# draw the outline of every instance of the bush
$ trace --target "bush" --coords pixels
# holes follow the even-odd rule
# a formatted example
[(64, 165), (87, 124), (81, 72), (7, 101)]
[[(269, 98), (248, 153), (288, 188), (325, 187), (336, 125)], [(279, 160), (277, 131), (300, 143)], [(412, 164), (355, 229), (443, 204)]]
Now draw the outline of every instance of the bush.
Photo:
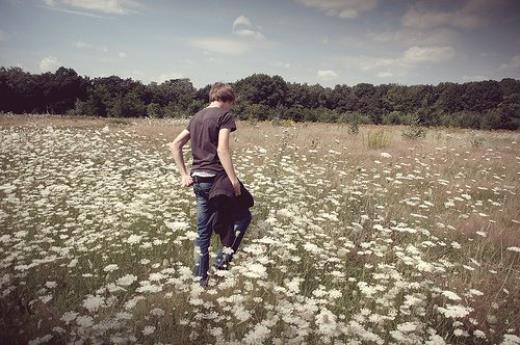
[(391, 139), (390, 135), (383, 129), (378, 129), (380, 130), (373, 131), (369, 131), (367, 134), (367, 140), (368, 148), (371, 149), (377, 149), (384, 148), (388, 146), (389, 146)]
[(393, 111), (391, 112), (385, 116), (383, 118), (382, 124), (389, 125), (400, 125), (398, 124), (408, 125), (412, 124), (415, 119), (416, 115), (409, 113), (405, 113), (398, 111)]
[(273, 126), (291, 127), (295, 125), (295, 123), (293, 120), (287, 119), (281, 119), (275, 118), (270, 121)]
[(401, 120), (402, 114), (400, 111), (393, 111), (383, 117), (382, 122), (383, 125), (392, 125), (401, 124), (404, 122)]
[(480, 122), (480, 129), (484, 129), (488, 130), (493, 129), (500, 128), (501, 121), (501, 117), (500, 113), (496, 110), (492, 110), (486, 112), (481, 115)]
[(317, 116), (317, 120), (321, 122), (332, 123), (337, 122), (339, 115), (335, 110), (332, 110), (324, 107), (320, 107), (313, 110), (315, 111)]
[(174, 102), (170, 101), (167, 106), (163, 108), (163, 117), (168, 118), (182, 118), (186, 117), (186, 111), (182, 109)]
[(147, 110), (146, 108), (147, 116), (150, 118), (160, 118), (164, 117), (164, 112), (161, 106), (157, 103), (151, 103), (147, 105)]
[(270, 119), (274, 117), (274, 110), (266, 105), (260, 104), (247, 104), (242, 106), (241, 112), (239, 114), (239, 118), (244, 120), (249, 119), (255, 119), (259, 121), (265, 121)]
[(416, 116), (412, 122), (409, 127), (402, 131), (402, 136), (408, 139), (413, 139), (424, 138), (426, 135), (426, 131), (424, 127), (419, 124), (419, 117)]
[(300, 106), (294, 106), (287, 109), (281, 113), (280, 119), (285, 120), (291, 120), (297, 122), (302, 122), (305, 120), (309, 120), (308, 114), (309, 110), (304, 108)]
[(359, 133), (359, 129), (358, 122), (356, 121), (352, 121), (349, 125), (349, 133), (352, 134), (357, 134)]
[(459, 126), (466, 128), (468, 128), (479, 129), (480, 125), (480, 120), (481, 114), (477, 112), (467, 111), (463, 111), (459, 113), (460, 121)]

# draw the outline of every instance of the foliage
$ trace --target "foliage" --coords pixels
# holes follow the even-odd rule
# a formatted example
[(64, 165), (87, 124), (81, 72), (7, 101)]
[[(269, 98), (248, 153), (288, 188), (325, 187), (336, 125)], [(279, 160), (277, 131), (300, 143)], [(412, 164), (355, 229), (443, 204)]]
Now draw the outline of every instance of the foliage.
[[(515, 130), (520, 128), (520, 80), (505, 78), (500, 81), (489, 80), (463, 83), (444, 82), (437, 85), (412, 85), (359, 83), (353, 86), (335, 84), (333, 88), (314, 84), (287, 82), (279, 75), (272, 76), (262, 73), (257, 73), (229, 84), (235, 87), (237, 98), (233, 111), (240, 120), (269, 121), (275, 119), (289, 119), (296, 122), (308, 122), (351, 123), (352, 114), (359, 114), (359, 123), (412, 125), (416, 115), (421, 126), (445, 126), (481, 129), (506, 129)], [(189, 116), (202, 109), (209, 100), (208, 96), (211, 85), (196, 89), (188, 78), (170, 79), (159, 84), (154, 82), (145, 85), (138, 81), (113, 76), (94, 78), (79, 76), (72, 68), (60, 67), (53, 73), (31, 74), (18, 67), (0, 67), (0, 111), (20, 113), (24, 112), (106, 116), (113, 117), (158, 117), (177, 118)]]
[(379, 149), (388, 147), (391, 141), (391, 139), (390, 134), (383, 129), (379, 129), (377, 130), (369, 130), (367, 134), (367, 145), (369, 149)]
[(424, 127), (420, 125), (420, 119), (418, 116), (414, 117), (411, 123), (406, 129), (401, 132), (402, 136), (408, 139), (415, 139), (424, 138), (426, 135), (426, 131)]

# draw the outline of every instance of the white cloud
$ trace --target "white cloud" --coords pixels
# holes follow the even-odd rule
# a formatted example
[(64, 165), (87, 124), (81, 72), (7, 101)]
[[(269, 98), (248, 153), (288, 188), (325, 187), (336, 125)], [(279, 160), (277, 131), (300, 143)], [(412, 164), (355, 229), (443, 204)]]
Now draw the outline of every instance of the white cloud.
[(92, 46), (91, 44), (81, 41), (78, 41), (74, 42), (73, 46), (79, 49), (91, 48)]
[(423, 64), (434, 63), (448, 60), (455, 56), (455, 50), (449, 46), (415, 46), (406, 50), (402, 53), (394, 57), (371, 56), (365, 55), (348, 55), (335, 57), (333, 60), (345, 68), (366, 72), (373, 72), (375, 76), (382, 78), (404, 76), (411, 70)]
[(272, 63), (273, 66), (278, 67), (282, 67), (287, 69), (291, 67), (291, 63), (288, 62), (276, 61)]
[(39, 67), (42, 72), (54, 72), (60, 65), (60, 63), (56, 57), (52, 56), (47, 56), (49, 57), (45, 57), (39, 62)]
[(463, 75), (461, 79), (465, 82), (472, 81), (479, 81), (492, 79), (488, 77), (483, 75)]
[(418, 8), (418, 4), (411, 6), (402, 18), (402, 25), (417, 29), (429, 29), (439, 27), (451, 26), (464, 29), (472, 29), (484, 26), (490, 24), (493, 18), (497, 14), (496, 10), (509, 6), (515, 1), (501, 0), (495, 0), (491, 1), (485, 0), (467, 0), (462, 7), (454, 11), (440, 11), (421, 8), (423, 9)]
[(503, 64), (499, 66), (499, 69), (513, 69), (520, 70), (520, 55), (516, 55), (511, 58), (510, 62)]
[(249, 49), (249, 45), (243, 41), (225, 38), (215, 37), (210, 37), (206, 38), (199, 38), (190, 40), (189, 43), (193, 46), (211, 52), (229, 55), (240, 55), (245, 53)]
[(448, 45), (453, 44), (462, 36), (459, 32), (453, 29), (447, 28), (439, 28), (427, 30), (420, 30), (406, 27), (402, 29), (382, 31), (369, 31), (365, 33), (365, 37), (375, 42), (383, 43), (396, 44), (404, 46), (419, 45)]
[(330, 16), (336, 16), (342, 18), (354, 18), (358, 17), (362, 13), (374, 9), (377, 5), (378, 0), (294, 0), (295, 2), (312, 8), (316, 8), (321, 11)]
[(241, 15), (235, 19), (232, 25), (233, 33), (239, 36), (256, 38), (257, 39), (261, 39), (265, 38), (262, 33), (258, 31), (252, 23), (249, 18), (243, 15)]
[(78, 14), (87, 14), (83, 12), (73, 11), (76, 9), (90, 11), (99, 13), (123, 15), (124, 14), (134, 13), (142, 6), (139, 2), (132, 0), (43, 0), (48, 7), (59, 9)]
[(233, 23), (233, 29), (235, 29), (235, 27), (242, 25), (251, 27), (252, 25), (252, 24), (249, 18), (243, 15), (241, 15), (235, 19)]
[[(105, 54), (109, 52), (111, 50), (107, 47), (94, 44), (82, 41), (77, 41), (72, 44), (75, 48), (79, 49), (86, 50), (101, 52)], [(118, 52), (117, 55), (120, 58), (126, 58), (127, 54), (124, 52)], [(115, 51), (114, 54), (116, 54)]]
[(171, 79), (177, 79), (184, 78), (183, 74), (173, 72), (175, 73), (164, 73), (158, 76), (156, 80), (159, 84)]
[(362, 56), (347, 56), (344, 61), (355, 66), (356, 66), (363, 71), (369, 71), (377, 69), (384, 67), (384, 68), (389, 67), (395, 67), (401, 63), (399, 58), (380, 57)]
[(328, 81), (336, 79), (338, 76), (336, 72), (332, 70), (318, 70), (317, 74), (317, 78), (320, 80), (324, 81)]
[(376, 74), (377, 77), (382, 78), (392, 77), (394, 75), (393, 73), (388, 71), (383, 71), (385, 72), (380, 72)]
[(426, 47), (415, 46), (406, 50), (403, 56), (403, 61), (413, 63), (432, 62), (436, 62), (448, 60), (452, 58), (455, 54), (455, 50), (450, 46)]
[(405, 14), (402, 19), (402, 24), (405, 26), (420, 29), (428, 29), (450, 25), (452, 26), (471, 29), (484, 25), (484, 19), (476, 15), (463, 13), (459, 11), (453, 12), (427, 11), (421, 12), (412, 7)]

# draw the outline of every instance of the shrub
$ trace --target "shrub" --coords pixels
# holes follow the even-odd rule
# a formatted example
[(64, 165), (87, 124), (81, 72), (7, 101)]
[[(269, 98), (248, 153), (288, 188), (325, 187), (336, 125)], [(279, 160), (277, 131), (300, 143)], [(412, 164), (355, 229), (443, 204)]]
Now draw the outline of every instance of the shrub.
[(320, 107), (313, 110), (316, 112), (317, 118), (318, 121), (323, 122), (330, 123), (337, 122), (339, 115), (336, 111), (323, 107)]
[(487, 129), (485, 130), (500, 128), (501, 121), (501, 117), (500, 113), (496, 110), (492, 110), (484, 113), (482, 115), (480, 119), (480, 129)]
[(289, 119), (283, 119), (275, 118), (270, 121), (273, 126), (277, 126), (288, 127), (294, 126), (295, 122), (293, 120)]
[(274, 117), (274, 109), (273, 109), (266, 105), (260, 104), (249, 104), (244, 106), (242, 112), (239, 117), (241, 119), (255, 119), (259, 121), (263, 121), (268, 120)]
[(313, 121), (307, 116), (305, 115), (310, 111), (300, 106), (293, 106), (281, 112), (280, 119), (285, 120), (292, 120), (296, 122), (301, 122), (305, 120), (309, 120)]
[(401, 135), (407, 139), (413, 139), (424, 138), (426, 135), (426, 131), (424, 127), (420, 125), (419, 121), (419, 117), (415, 117), (411, 124), (406, 129), (402, 131)]
[(359, 129), (358, 122), (356, 121), (352, 121), (349, 125), (349, 133), (354, 135), (359, 133)]
[(373, 131), (369, 131), (367, 134), (367, 144), (369, 149), (376, 149), (385, 148), (390, 145), (391, 138), (389, 134), (383, 129), (378, 129), (380, 130)]
[(413, 123), (416, 117), (416, 115), (412, 113), (404, 113), (400, 111), (393, 111), (383, 117), (383, 119), (382, 123), (388, 125), (399, 125), (397, 124), (409, 125)]
[(164, 113), (162, 107), (157, 103), (151, 103), (147, 105), (146, 112), (148, 117), (151, 118), (160, 118), (164, 117)]
[(382, 124), (387, 125), (403, 124), (402, 117), (402, 113), (399, 111), (395, 111), (395, 110), (391, 112), (383, 117)]

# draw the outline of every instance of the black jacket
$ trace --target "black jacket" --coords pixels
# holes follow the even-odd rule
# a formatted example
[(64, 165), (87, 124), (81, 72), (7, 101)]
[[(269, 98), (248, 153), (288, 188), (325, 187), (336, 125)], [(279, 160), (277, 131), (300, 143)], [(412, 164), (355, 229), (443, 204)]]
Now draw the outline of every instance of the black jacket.
[(234, 225), (236, 213), (235, 211), (240, 208), (251, 208), (254, 204), (254, 199), (250, 192), (248, 191), (240, 180), (241, 194), (237, 197), (234, 193), (234, 189), (225, 171), (216, 175), (211, 188), (209, 192), (208, 201), (215, 211), (212, 215), (208, 223), (212, 227), (214, 232), (220, 235), (222, 244), (226, 246), (231, 247), (235, 240)]

